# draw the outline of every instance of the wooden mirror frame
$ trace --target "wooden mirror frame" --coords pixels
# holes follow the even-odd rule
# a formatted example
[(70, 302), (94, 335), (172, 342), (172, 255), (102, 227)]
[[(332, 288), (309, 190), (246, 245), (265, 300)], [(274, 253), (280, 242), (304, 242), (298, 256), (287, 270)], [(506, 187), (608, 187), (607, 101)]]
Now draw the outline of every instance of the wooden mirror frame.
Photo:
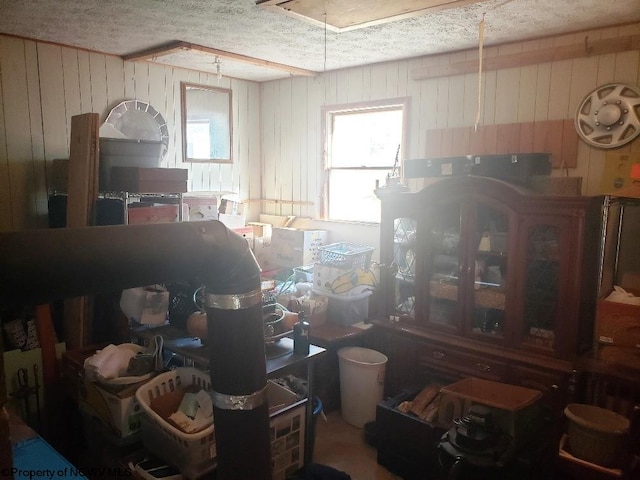
[[(232, 149), (232, 90), (185, 82), (181, 82), (181, 106), (182, 142), (183, 162), (233, 163)], [(190, 121), (197, 123), (206, 123), (211, 131), (211, 127), (219, 127), (216, 129), (222, 131), (220, 138), (214, 140), (208, 149), (208, 156), (195, 156), (190, 146), (191, 142), (188, 137)], [(198, 107), (207, 103), (206, 97), (210, 97), (208, 101), (212, 108), (207, 112), (203, 107), (198, 112)], [(194, 104), (193, 96), (187, 93), (197, 93), (204, 98)], [(216, 145), (220, 148), (214, 149)]]

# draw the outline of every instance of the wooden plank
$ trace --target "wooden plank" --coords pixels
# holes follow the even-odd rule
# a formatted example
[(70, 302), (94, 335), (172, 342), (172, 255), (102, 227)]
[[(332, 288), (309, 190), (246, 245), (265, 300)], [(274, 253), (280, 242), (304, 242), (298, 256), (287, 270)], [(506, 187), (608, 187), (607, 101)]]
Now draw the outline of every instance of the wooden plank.
[(497, 145), (498, 125), (488, 125), (483, 128), (482, 134), (484, 138), (483, 143), (484, 150), (483, 154), (489, 154), (496, 153)]
[(462, 156), (470, 154), (469, 145), (471, 130), (471, 128), (467, 127), (460, 127), (458, 128), (451, 129), (452, 133), (452, 139), (451, 156)]
[(552, 168), (558, 168), (561, 166), (562, 158), (562, 146), (563, 138), (564, 120), (554, 120), (548, 122), (548, 128), (543, 152), (547, 152), (551, 153)]
[(56, 334), (52, 319), (51, 310), (49, 304), (43, 304), (35, 306), (35, 318), (38, 337), (42, 353), (42, 371), (45, 403), (50, 405), (50, 397), (52, 390), (59, 378), (57, 368), (56, 345)]
[[(585, 42), (571, 45), (553, 46), (533, 51), (504, 55), (483, 59), (483, 71), (490, 71), (511, 68), (599, 55), (636, 50), (640, 49), (640, 35), (630, 35), (622, 37), (588, 42), (588, 36), (585, 36)], [(415, 80), (419, 80), (472, 73), (478, 71), (478, 60), (471, 60), (454, 64), (442, 65), (433, 65), (414, 70), (411, 77)]]
[(441, 141), (441, 147), (440, 156), (445, 157), (453, 156), (454, 144), (454, 129), (447, 128), (442, 130)]
[(486, 153), (484, 143), (484, 136), (482, 127), (479, 127), (477, 131), (473, 127), (469, 127), (470, 132), (470, 136), (469, 149), (471, 155), (480, 155)]
[(503, 154), (514, 153), (521, 153), (520, 148), (520, 133), (521, 125), (516, 123), (497, 125), (497, 139), (495, 153)]
[(442, 156), (442, 130), (438, 129), (434, 129), (432, 130), (427, 130), (426, 135), (426, 149), (425, 154), (427, 158), (433, 157), (437, 158)]
[(80, 227), (93, 225), (94, 203), (97, 198), (98, 188), (97, 176), (98, 162), (98, 142), (99, 116), (96, 112), (72, 116), (72, 123), (69, 164), (69, 192), (67, 216), (67, 227)]
[(256, 66), (266, 67), (287, 72), (293, 75), (314, 76), (317, 72), (312, 71), (243, 55), (182, 41), (171, 42), (171, 43), (139, 52), (122, 56), (123, 60), (128, 61), (133, 61), (144, 60), (151, 61), (164, 56), (170, 55), (179, 51), (194, 51), (209, 54), (215, 56)]
[(559, 166), (565, 166), (569, 168), (573, 168), (577, 167), (578, 161), (578, 135), (576, 131), (573, 119), (567, 119), (562, 121), (562, 134), (561, 161)]
[(534, 122), (527, 122), (520, 125), (519, 148), (519, 152), (534, 152)]
[(563, 158), (568, 168), (575, 168), (577, 164), (577, 152), (578, 138), (574, 128), (572, 119), (479, 126), (476, 132), (473, 127), (466, 127), (447, 129), (433, 129), (427, 131), (427, 142), (430, 146), (425, 153), (427, 158), (468, 155), (547, 152), (552, 154), (553, 168), (560, 168)]
[[(82, 227), (94, 224), (94, 208), (98, 193), (98, 151), (99, 117), (98, 113), (88, 113), (80, 115), (73, 116), (72, 120), (69, 165), (69, 181), (67, 211), (67, 227)], [(91, 301), (89, 297), (67, 298), (64, 303), (64, 316), (63, 323), (66, 343), (69, 348), (80, 348), (91, 342), (90, 331), (90, 321)]]

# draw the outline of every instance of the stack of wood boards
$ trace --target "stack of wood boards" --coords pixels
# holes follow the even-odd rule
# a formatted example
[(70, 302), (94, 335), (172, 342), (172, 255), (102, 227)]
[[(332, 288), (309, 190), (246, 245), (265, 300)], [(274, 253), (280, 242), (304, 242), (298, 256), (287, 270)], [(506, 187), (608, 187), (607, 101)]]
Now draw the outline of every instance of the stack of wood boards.
[(425, 421), (430, 422), (435, 420), (438, 413), (441, 385), (437, 384), (429, 384), (420, 391), (412, 401), (405, 401), (399, 404), (397, 408), (404, 413), (412, 414)]

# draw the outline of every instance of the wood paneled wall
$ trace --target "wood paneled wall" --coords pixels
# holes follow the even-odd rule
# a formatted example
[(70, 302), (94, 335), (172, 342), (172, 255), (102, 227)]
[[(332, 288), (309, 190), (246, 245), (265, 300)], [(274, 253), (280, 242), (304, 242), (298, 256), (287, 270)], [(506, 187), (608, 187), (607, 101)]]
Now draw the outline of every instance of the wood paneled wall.
[[(66, 47), (0, 35), (0, 232), (47, 227), (47, 195), (52, 189), (52, 160), (58, 158), (68, 158), (71, 117), (83, 113), (98, 113), (102, 124), (112, 108), (124, 100), (137, 99), (149, 103), (161, 113), (167, 122), (170, 134), (169, 150), (162, 166), (189, 169), (189, 191), (236, 191), (242, 199), (261, 197), (260, 158), (260, 87), (257, 83), (225, 78), (219, 81), (214, 75), (143, 62), (126, 62), (117, 57)], [(180, 81), (232, 88), (233, 102), (233, 165), (182, 162), (181, 136)]]
[[(404, 158), (424, 158), (428, 151), (428, 132), (437, 129), (460, 129), (474, 125), (478, 108), (478, 73), (421, 80), (412, 80), (412, 72), (427, 65), (440, 64), (445, 65), (478, 58), (477, 49), (463, 52), (374, 65), (327, 73), (316, 78), (294, 78), (262, 84), (262, 124), (263, 190), (265, 199), (284, 199), (290, 203), (264, 202), (263, 211), (268, 214), (314, 216), (319, 214), (323, 167), (320, 111), (323, 106), (401, 97), (410, 97), (409, 143), (404, 148)], [(482, 79), (483, 86), (480, 125), (486, 126), (573, 119), (577, 107), (585, 96), (600, 85), (612, 82), (640, 85), (640, 49), (627, 52), (595, 56), (485, 72)], [(587, 35), (590, 41), (639, 34), (640, 24), (623, 26), (494, 47), (485, 48), (485, 56), (496, 56), (583, 43)], [(583, 177), (583, 194), (597, 195), (607, 151), (591, 147), (578, 140), (577, 165), (569, 171), (570, 175)], [(640, 138), (632, 143), (614, 151), (640, 150)], [(412, 181), (411, 187), (419, 188), (421, 181)], [(306, 206), (297, 202), (313, 202), (313, 206)], [(557, 170), (553, 175), (561, 175), (563, 171)]]
[[(332, 72), (313, 77), (295, 77), (261, 84), (224, 78), (219, 85), (233, 90), (234, 165), (182, 163), (181, 148), (179, 85), (181, 81), (218, 85), (215, 75), (141, 62), (125, 62), (117, 57), (0, 35), (0, 232), (46, 226), (47, 190), (51, 188), (52, 159), (68, 157), (71, 116), (96, 111), (103, 122), (110, 110), (122, 100), (136, 98), (150, 103), (166, 117), (171, 137), (165, 167), (188, 167), (190, 191), (235, 191), (248, 203), (250, 218), (256, 219), (258, 213), (312, 217), (319, 216), (323, 176), (321, 107), (407, 96), (410, 100), (408, 144), (403, 147), (404, 158), (422, 158), (427, 154), (428, 131), (474, 126), (478, 104), (477, 73), (413, 81), (411, 72), (428, 65), (454, 63), (477, 58), (477, 50), (378, 64)], [(485, 72), (483, 78), (481, 126), (572, 119), (580, 100), (596, 87), (611, 82), (640, 85), (640, 52), (636, 50)], [(581, 43), (587, 35), (591, 41), (640, 34), (640, 24), (485, 48), (488, 57)], [(597, 194), (607, 151), (593, 148), (579, 140), (577, 165), (569, 174), (583, 177), (583, 194)], [(640, 138), (631, 144), (615, 151), (640, 150)], [(411, 187), (418, 188), (421, 181), (412, 181)]]

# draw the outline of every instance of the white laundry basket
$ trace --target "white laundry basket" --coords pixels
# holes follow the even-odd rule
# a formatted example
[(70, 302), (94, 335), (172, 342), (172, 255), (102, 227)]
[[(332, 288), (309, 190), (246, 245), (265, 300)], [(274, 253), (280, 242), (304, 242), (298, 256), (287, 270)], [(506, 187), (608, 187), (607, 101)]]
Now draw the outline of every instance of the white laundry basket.
[(338, 350), (340, 380), (341, 402), (341, 414), (345, 421), (359, 428), (363, 427), (367, 422), (375, 420), (377, 403), (382, 402), (387, 358), (384, 354), (371, 349), (359, 347), (347, 347)]

